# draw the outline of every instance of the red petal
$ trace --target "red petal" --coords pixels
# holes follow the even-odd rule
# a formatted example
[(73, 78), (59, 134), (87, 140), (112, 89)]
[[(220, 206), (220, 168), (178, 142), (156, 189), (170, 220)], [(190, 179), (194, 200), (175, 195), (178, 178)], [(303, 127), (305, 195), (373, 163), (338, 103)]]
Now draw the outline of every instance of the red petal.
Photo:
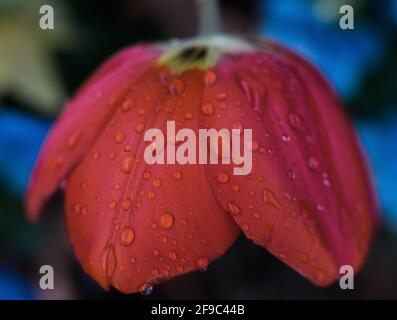
[(138, 77), (153, 60), (156, 54), (146, 46), (140, 46), (124, 50), (112, 58), (100, 68), (88, 82), (89, 86), (85, 86), (76, 97), (66, 107), (63, 113), (49, 134), (35, 166), (27, 192), (26, 206), (29, 216), (33, 221), (37, 218), (42, 207), (45, 202), (59, 186), (61, 182), (86, 153), (87, 148), (91, 146), (120, 101), (126, 90), (124, 83)]
[(343, 113), (339, 102), (323, 78), (306, 62), (278, 48), (279, 52), (266, 51), (224, 58), (215, 70), (217, 80), (216, 84), (205, 89), (204, 99), (216, 107), (213, 116), (202, 117), (204, 125), (218, 129), (242, 127), (253, 130), (253, 169), (249, 176), (233, 176), (232, 165), (208, 165), (208, 176), (213, 189), (223, 207), (228, 210), (247, 236), (257, 244), (263, 246), (290, 266), (317, 284), (327, 285), (339, 276), (339, 266), (350, 263), (357, 271), (365, 257), (376, 220), (376, 208), (364, 160), (351, 125)]
[(66, 191), (66, 207), (69, 235), (78, 258), (86, 272), (106, 289), (111, 285), (124, 292), (135, 292), (172, 277), (198, 269), (203, 269), (214, 259), (223, 253), (232, 244), (239, 233), (239, 229), (230, 217), (217, 202), (208, 184), (203, 166), (181, 165), (147, 165), (143, 158), (145, 146), (143, 139), (144, 131), (149, 128), (164, 128), (166, 120), (175, 120), (178, 126), (196, 128), (201, 94), (201, 73), (197, 71), (186, 72), (178, 79), (169, 79), (167, 71), (152, 67), (131, 86), (128, 96), (134, 97), (136, 101), (134, 108), (126, 111), (121, 107), (116, 110), (113, 117), (89, 153), (68, 179)]

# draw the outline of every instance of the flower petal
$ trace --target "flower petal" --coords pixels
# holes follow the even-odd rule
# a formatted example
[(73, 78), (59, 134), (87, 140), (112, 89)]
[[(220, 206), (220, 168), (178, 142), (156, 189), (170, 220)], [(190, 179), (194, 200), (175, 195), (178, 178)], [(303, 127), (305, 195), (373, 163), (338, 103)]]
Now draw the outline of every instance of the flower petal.
[(202, 117), (205, 126), (217, 128), (244, 128), (253, 130), (253, 143), (247, 147), (253, 151), (252, 173), (246, 176), (233, 175), (233, 165), (209, 165), (208, 176), (213, 189), (223, 207), (228, 210), (247, 236), (257, 244), (263, 246), (290, 266), (317, 284), (326, 285), (338, 278), (340, 265), (349, 264), (358, 270), (366, 254), (376, 221), (376, 207), (365, 163), (351, 125), (343, 113), (339, 102), (328, 85), (312, 66), (300, 59), (292, 56), (279, 47), (277, 52), (268, 50), (257, 53), (226, 57), (220, 62), (215, 71), (218, 82), (206, 88), (203, 97), (216, 107), (213, 116)]
[(116, 105), (124, 95), (126, 91), (125, 83), (136, 79), (148, 65), (153, 63), (153, 59), (157, 54), (146, 46), (138, 46), (131, 49), (124, 50), (112, 58), (100, 68), (88, 82), (89, 85), (84, 86), (77, 95), (66, 107), (58, 121), (48, 135), (31, 177), (27, 193), (26, 204), (29, 217), (33, 220), (37, 218), (42, 207), (45, 202), (59, 186), (61, 181), (83, 157), (88, 147), (90, 147), (101, 130), (108, 121)]
[(178, 127), (198, 128), (198, 105), (201, 99), (201, 71), (186, 72), (178, 78), (170, 77), (167, 69), (151, 68), (132, 86), (126, 99), (134, 97), (136, 102), (132, 109), (124, 110), (121, 104), (89, 153), (68, 178), (66, 190), (66, 211), (69, 235), (77, 256), (83, 267), (102, 287), (107, 288), (112, 285), (121, 291), (129, 293), (147, 289), (152, 285), (170, 278), (199, 269), (205, 269), (210, 262), (224, 253), (234, 241), (240, 231), (232, 219), (217, 202), (208, 183), (203, 166), (196, 165), (160, 164), (148, 165), (143, 158), (146, 145), (143, 138), (145, 130), (151, 128), (163, 129), (167, 120), (174, 120)]

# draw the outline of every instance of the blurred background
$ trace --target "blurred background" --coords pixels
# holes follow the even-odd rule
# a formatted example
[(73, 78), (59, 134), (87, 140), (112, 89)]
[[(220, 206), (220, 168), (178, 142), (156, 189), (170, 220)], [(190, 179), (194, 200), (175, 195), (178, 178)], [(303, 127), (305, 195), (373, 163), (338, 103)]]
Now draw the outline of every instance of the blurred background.
[[(383, 214), (383, 224), (362, 271), (355, 277), (355, 290), (340, 290), (338, 284), (327, 288), (317, 288), (265, 251), (241, 237), (226, 255), (211, 265), (207, 271), (191, 274), (157, 286), (150, 296), (120, 294), (114, 290), (106, 293), (85, 275), (74, 258), (65, 233), (61, 193), (55, 196), (46, 215), (39, 225), (31, 225), (25, 219), (22, 202), (30, 171), (46, 133), (67, 99), (101, 62), (121, 48), (142, 41), (164, 40), (175, 37), (190, 37), (196, 34), (197, 20), (194, 2), (190, 0), (115, 0), (53, 1), (31, 0), (0, 0), (0, 299), (77, 299), (81, 298), (116, 299), (187, 299), (192, 298), (245, 299), (332, 299), (397, 299), (397, 17), (397, 0), (277, 0), (220, 1), (225, 31), (240, 34), (249, 33), (273, 38), (307, 57), (325, 73), (341, 95), (348, 113), (353, 117), (372, 165)], [(55, 270), (55, 290), (39, 290), (39, 267), (45, 264), (51, 264)], [(351, 4), (355, 11), (355, 30), (340, 30), (339, 25), (339, 7), (344, 4)], [(55, 29), (44, 31), (39, 28), (39, 7), (51, 3), (55, 12)]]

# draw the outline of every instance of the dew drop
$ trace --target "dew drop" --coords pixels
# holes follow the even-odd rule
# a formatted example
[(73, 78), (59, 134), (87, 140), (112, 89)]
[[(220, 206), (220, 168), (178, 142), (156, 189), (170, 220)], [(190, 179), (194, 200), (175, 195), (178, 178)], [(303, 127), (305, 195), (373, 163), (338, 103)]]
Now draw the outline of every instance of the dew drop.
[(137, 124), (136, 128), (136, 132), (140, 133), (141, 132), (145, 129), (145, 125), (142, 123), (138, 124)]
[(162, 214), (161, 214), (159, 222), (160, 223), (160, 227), (164, 229), (168, 229), (172, 227), (174, 223), (174, 218), (172, 214), (166, 212)]
[(127, 174), (131, 172), (133, 165), (135, 157), (131, 155), (127, 155), (121, 162), (121, 164), (120, 168), (122, 172)]
[(313, 170), (314, 171), (318, 169), (319, 164), (317, 159), (313, 157), (310, 157), (308, 161), (308, 165), (309, 169)]
[(81, 131), (79, 130), (75, 132), (68, 138), (66, 145), (67, 144), (68, 149), (73, 149), (77, 144), (80, 139), (81, 135)]
[(147, 296), (152, 294), (154, 289), (153, 286), (149, 285), (145, 283), (146, 284), (141, 285), (139, 288), (139, 292), (143, 295)]
[(229, 179), (229, 175), (227, 173), (223, 172), (218, 175), (218, 179), (217, 179), (220, 184), (224, 184), (228, 183)]
[(92, 156), (94, 160), (98, 160), (100, 158), (100, 154), (97, 150), (96, 152), (94, 152)]
[(209, 116), (213, 115), (214, 111), (214, 108), (212, 104), (208, 102), (206, 102), (201, 105), (201, 111), (204, 115)]
[(216, 96), (216, 98), (218, 101), (222, 101), (226, 99), (227, 98), (227, 94), (223, 92), (222, 93), (218, 93)]
[(130, 209), (131, 205), (131, 200), (129, 199), (124, 199), (126, 200), (123, 200), (122, 205), (123, 211), (124, 209), (126, 211)]
[(259, 212), (255, 211), (253, 215), (255, 219), (260, 219), (261, 218), (261, 214)]
[(176, 95), (181, 95), (184, 89), (184, 83), (179, 79), (174, 79), (171, 83), (169, 89), (171, 94)]
[(128, 99), (124, 101), (122, 105), (122, 110), (125, 112), (127, 112), (131, 110), (133, 106), (133, 101), (132, 99)]
[(196, 262), (197, 266), (200, 270), (205, 271), (207, 268), (208, 267), (208, 263), (209, 263), (207, 258), (205, 258), (201, 257), (203, 258), (198, 258)]
[(210, 86), (214, 85), (217, 79), (216, 75), (213, 71), (209, 70), (207, 70), (204, 75), (204, 83), (206, 87), (210, 87)]
[(232, 186), (232, 190), (235, 192), (239, 192), (240, 188), (238, 184), (233, 184)]
[(186, 120), (191, 120), (193, 118), (193, 114), (190, 112), (189, 112), (185, 114), (184, 117)]
[(279, 210), (283, 207), (281, 205), (280, 203), (277, 199), (273, 192), (270, 189), (266, 188), (265, 188), (263, 192), (263, 201), (267, 204), (268, 204)]
[(120, 143), (119, 144), (123, 142), (125, 139), (125, 134), (123, 132), (119, 132), (121, 133), (117, 133), (115, 136), (115, 139), (116, 143)]
[(289, 170), (287, 173), (288, 177), (293, 180), (294, 179), (296, 178), (296, 174), (293, 170)]
[(290, 137), (286, 134), (283, 134), (282, 136), (282, 140), (285, 144), (286, 143), (290, 141)]
[(120, 235), (120, 244), (124, 246), (128, 246), (134, 241), (135, 237), (135, 233), (133, 229), (129, 227), (124, 227)]
[(156, 269), (152, 269), (151, 271), (151, 275), (153, 276), (157, 276), (159, 274), (159, 270), (155, 268)]
[(142, 116), (146, 114), (146, 110), (143, 108), (139, 108), (140, 109), (137, 109), (136, 113), (138, 114), (136, 115)]
[(240, 208), (235, 202), (231, 201), (229, 203), (228, 201), (227, 207), (229, 211), (232, 215), (239, 215), (241, 213), (241, 209)]
[(173, 251), (171, 251), (168, 256), (170, 260), (175, 261), (177, 258), (177, 254)]
[(295, 113), (290, 113), (288, 117), (289, 122), (291, 126), (298, 129), (301, 128), (302, 123), (301, 119), (299, 115)]
[(153, 184), (152, 182), (153, 187), (158, 188), (162, 185), (162, 181), (160, 179), (157, 179), (153, 180)]
[(181, 180), (182, 178), (182, 173), (179, 171), (175, 171), (173, 174), (173, 178), (176, 180)]

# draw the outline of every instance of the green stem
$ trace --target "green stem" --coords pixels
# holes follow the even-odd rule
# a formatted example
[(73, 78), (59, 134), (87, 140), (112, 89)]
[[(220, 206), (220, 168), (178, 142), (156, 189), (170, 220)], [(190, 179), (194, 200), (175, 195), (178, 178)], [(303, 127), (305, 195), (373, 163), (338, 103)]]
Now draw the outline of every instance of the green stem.
[(217, 0), (195, 0), (197, 5), (199, 28), (197, 33), (201, 36), (207, 36), (215, 34), (220, 33), (221, 29), (221, 22), (219, 8)]

